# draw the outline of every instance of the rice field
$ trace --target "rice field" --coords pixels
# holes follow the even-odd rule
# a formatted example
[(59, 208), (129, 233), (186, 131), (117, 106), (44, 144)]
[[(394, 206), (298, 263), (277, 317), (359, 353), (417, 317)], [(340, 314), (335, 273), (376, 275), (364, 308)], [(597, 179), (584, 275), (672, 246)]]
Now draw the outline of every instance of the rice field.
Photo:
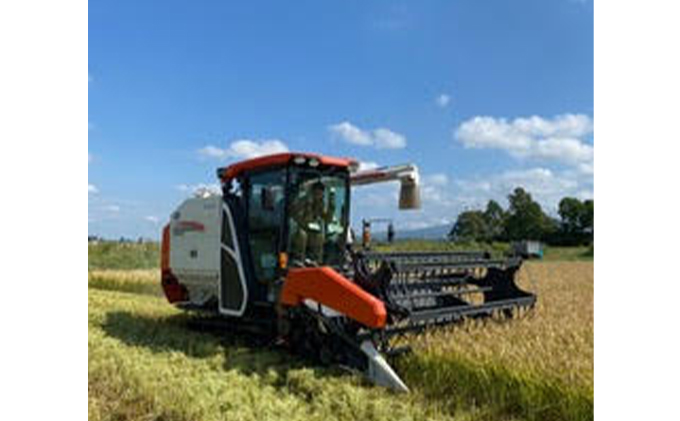
[(93, 270), (89, 272), (89, 411), (91, 420), (276, 420), (280, 419), (369, 420), (576, 420), (593, 419), (593, 262), (532, 262), (525, 265), (520, 275), (522, 287), (538, 292), (539, 301), (535, 310), (509, 321), (468, 322), (456, 327), (404, 339), (414, 347), (416, 352), (393, 363), (413, 392), (408, 395), (398, 395), (366, 383), (360, 376), (338, 369), (326, 369), (307, 365), (281, 350), (257, 346), (242, 339), (190, 330), (185, 324), (187, 316), (166, 303), (160, 292), (158, 270)]
[(91, 270), (88, 274), (88, 287), (103, 290), (119, 291), (143, 294), (155, 295), (161, 297), (163, 294), (160, 282), (160, 275), (158, 269), (135, 269), (127, 270), (105, 269), (99, 270)]
[(537, 293), (539, 300), (535, 309), (510, 320), (482, 321), (469, 321), (460, 326), (410, 339), (416, 350), (413, 356), (398, 365), (407, 383), (423, 385), (422, 393), (451, 407), (464, 407), (467, 401), (490, 401), (503, 413), (514, 413), (528, 419), (592, 419), (594, 378), (593, 325), (593, 264), (589, 262), (526, 263), (520, 274), (520, 285)]

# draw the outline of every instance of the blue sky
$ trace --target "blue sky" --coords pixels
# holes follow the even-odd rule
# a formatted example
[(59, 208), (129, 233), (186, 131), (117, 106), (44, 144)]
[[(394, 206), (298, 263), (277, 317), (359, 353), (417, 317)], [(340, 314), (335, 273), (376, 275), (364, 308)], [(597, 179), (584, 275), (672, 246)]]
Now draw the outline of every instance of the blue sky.
[(398, 228), (407, 229), (449, 223), (462, 210), (481, 206), (492, 198), (502, 201), (514, 186), (524, 185), (551, 213), (562, 196), (593, 197), (593, 2), (572, 0), (386, 1), (251, 1), (247, 2), (187, 1), (89, 1), (89, 171), (88, 188), (89, 234), (155, 238), (173, 208), (197, 186), (215, 184), (215, 168), (258, 154), (287, 149), (355, 157), (368, 166), (412, 162), (419, 166), (423, 180), (423, 210), (399, 213), (396, 208), (396, 186), (373, 186), (357, 190), (353, 205), (353, 221), (366, 217), (393, 217)]

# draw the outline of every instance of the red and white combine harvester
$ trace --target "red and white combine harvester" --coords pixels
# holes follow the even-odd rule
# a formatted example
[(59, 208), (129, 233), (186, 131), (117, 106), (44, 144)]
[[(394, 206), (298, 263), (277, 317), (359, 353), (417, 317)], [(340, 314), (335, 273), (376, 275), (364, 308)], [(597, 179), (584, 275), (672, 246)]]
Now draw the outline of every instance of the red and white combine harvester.
[(357, 161), (305, 153), (284, 153), (239, 162), (217, 171), (223, 194), (202, 194), (184, 201), (171, 216), (162, 234), (162, 286), (168, 300), (178, 307), (219, 316), (226, 327), (247, 332), (285, 344), (296, 354), (327, 364), (338, 364), (359, 370), (375, 383), (402, 391), (409, 390), (384, 358), (400, 351), (391, 346), (391, 338), (405, 333), (457, 322), (466, 317), (482, 317), (496, 313), (512, 315), (513, 309), (533, 306), (537, 297), (516, 286), (515, 276), (522, 262), (520, 257), (494, 258), (483, 252), (417, 252), (383, 253), (352, 250), (349, 232), (351, 189), (374, 183), (397, 181), (401, 186), (399, 204), (400, 209), (420, 208), (418, 171), (412, 164), (358, 171)]

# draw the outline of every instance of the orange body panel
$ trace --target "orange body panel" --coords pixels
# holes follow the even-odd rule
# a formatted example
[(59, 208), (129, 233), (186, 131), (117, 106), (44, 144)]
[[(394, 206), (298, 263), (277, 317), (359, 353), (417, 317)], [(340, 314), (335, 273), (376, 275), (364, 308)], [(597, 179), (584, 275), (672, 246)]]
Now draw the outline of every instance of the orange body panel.
[(290, 269), (284, 283), (280, 298), (281, 303), (290, 306), (296, 306), (302, 303), (304, 299), (311, 299), (369, 327), (374, 328), (381, 328), (385, 326), (387, 318), (386, 308), (383, 302), (329, 267), (319, 267), (317, 268), (300, 268)]
[(162, 233), (161, 252), (161, 259), (160, 266), (162, 271), (168, 270), (170, 265), (170, 228), (169, 224), (164, 226)]
[(181, 302), (187, 300), (188, 293), (186, 288), (180, 284), (170, 269), (170, 225), (168, 224), (164, 226), (162, 234), (161, 253), (161, 285), (168, 301), (171, 303)]
[(307, 153), (282, 153), (278, 154), (260, 157), (236, 163), (227, 167), (222, 176), (222, 182), (233, 178), (245, 171), (254, 170), (260, 168), (266, 168), (271, 166), (287, 164), (292, 159), (297, 156), (303, 156), (308, 159), (315, 158), (323, 165), (346, 167), (356, 162), (352, 159), (331, 157)]

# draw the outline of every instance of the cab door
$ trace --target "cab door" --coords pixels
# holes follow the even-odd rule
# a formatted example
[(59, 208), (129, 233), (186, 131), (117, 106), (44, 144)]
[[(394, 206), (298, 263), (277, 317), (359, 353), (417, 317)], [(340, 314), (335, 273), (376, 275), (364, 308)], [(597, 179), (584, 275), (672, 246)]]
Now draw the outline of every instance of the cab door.
[(280, 249), (285, 211), (285, 189), (286, 175), (285, 168), (252, 174), (249, 178), (248, 199), (248, 214), (247, 219), (249, 242), (253, 265), (255, 278), (258, 282), (267, 283), (274, 280), (279, 275), (278, 266), (278, 254)]
[(222, 221), (220, 256), (219, 310), (220, 313), (233, 316), (241, 316), (244, 314), (248, 300), (248, 290), (245, 273), (243, 265), (244, 260), (239, 243), (237, 232), (237, 227), (232, 209), (227, 201), (224, 201), (222, 205)]

